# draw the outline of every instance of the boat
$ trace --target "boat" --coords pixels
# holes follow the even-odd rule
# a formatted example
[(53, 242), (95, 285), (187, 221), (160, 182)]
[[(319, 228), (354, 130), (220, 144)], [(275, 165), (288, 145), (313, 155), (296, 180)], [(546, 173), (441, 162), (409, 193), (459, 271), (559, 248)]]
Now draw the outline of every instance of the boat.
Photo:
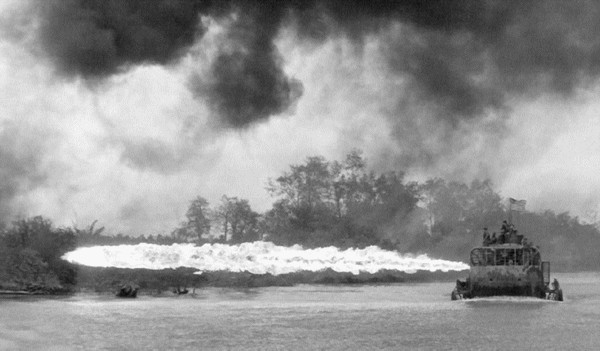
[(468, 277), (464, 280), (457, 280), (456, 285), (451, 294), (451, 300), (468, 299), (478, 297), (501, 296), (526, 296), (559, 301), (563, 301), (563, 293), (556, 278), (550, 284), (550, 262), (542, 260), (539, 249), (528, 243), (522, 235), (517, 235), (515, 231), (502, 233), (498, 242), (491, 242), (484, 240), (484, 244), (471, 250), (469, 259), (470, 269)]
[(119, 289), (116, 294), (117, 297), (126, 298), (136, 298), (139, 290), (139, 286), (137, 284), (133, 283), (127, 283), (122, 285)]

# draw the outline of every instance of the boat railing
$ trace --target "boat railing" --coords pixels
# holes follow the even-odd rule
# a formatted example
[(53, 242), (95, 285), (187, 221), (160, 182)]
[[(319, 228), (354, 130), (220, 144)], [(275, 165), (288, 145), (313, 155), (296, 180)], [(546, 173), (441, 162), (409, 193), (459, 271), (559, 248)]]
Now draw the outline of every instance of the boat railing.
[(504, 247), (501, 246), (497, 247), (484, 247), (476, 248), (471, 251), (470, 260), (471, 266), (539, 266), (541, 261), (539, 252), (536, 248), (530, 247)]

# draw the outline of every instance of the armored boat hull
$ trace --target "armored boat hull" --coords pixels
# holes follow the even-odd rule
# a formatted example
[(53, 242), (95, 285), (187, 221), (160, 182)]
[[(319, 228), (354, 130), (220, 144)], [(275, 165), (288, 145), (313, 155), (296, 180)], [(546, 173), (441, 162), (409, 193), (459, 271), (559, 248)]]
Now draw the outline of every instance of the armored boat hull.
[(458, 280), (456, 286), (451, 295), (452, 300), (477, 297), (502, 296), (525, 296), (541, 298), (549, 298), (562, 301), (562, 292), (558, 287), (558, 282), (556, 282), (556, 289), (549, 289), (550, 262), (542, 262), (538, 248), (509, 243), (511, 244), (494, 245), (474, 248), (471, 252), (470, 259), (470, 270), (468, 278), (464, 281)]

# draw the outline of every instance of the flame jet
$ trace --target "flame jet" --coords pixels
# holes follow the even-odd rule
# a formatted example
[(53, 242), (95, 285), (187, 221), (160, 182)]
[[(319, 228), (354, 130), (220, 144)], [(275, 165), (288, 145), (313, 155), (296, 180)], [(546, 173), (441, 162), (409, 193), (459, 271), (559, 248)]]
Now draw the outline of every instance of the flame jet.
[(412, 256), (384, 250), (375, 246), (370, 246), (363, 249), (354, 249), (340, 250), (335, 247), (327, 247), (311, 249), (304, 249), (298, 245), (290, 247), (278, 246), (269, 242), (253, 242), (236, 245), (214, 244), (205, 244), (199, 247), (192, 244), (174, 244), (170, 246), (150, 244), (84, 247), (65, 254), (62, 258), (72, 263), (95, 267), (140, 268), (156, 270), (183, 267), (191, 267), (199, 270), (198, 274), (204, 271), (216, 271), (249, 272), (255, 274), (271, 274), (276, 275), (304, 271), (318, 271), (329, 269), (339, 272), (349, 272), (356, 274), (363, 272), (374, 273), (380, 270), (395, 270), (414, 274), (417, 270), (432, 271), (461, 271), (470, 267), (463, 263), (429, 258), (427, 255)]

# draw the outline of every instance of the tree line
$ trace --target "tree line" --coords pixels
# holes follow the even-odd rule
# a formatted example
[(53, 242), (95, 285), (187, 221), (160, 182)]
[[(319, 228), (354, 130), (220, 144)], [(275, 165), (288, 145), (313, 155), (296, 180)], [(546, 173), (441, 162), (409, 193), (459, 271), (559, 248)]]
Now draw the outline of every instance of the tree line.
[[(330, 161), (321, 156), (308, 157), (303, 163), (294, 165), (275, 178), (269, 179), (267, 190), (274, 200), (272, 207), (263, 213), (253, 211), (247, 200), (224, 196), (215, 208), (211, 208), (205, 198), (199, 197), (192, 201), (183, 223), (170, 235), (177, 240), (200, 243), (213, 241), (233, 243), (258, 240), (267, 240), (279, 245), (299, 244), (305, 247), (336, 246), (340, 248), (356, 247), (361, 248), (372, 245), (405, 253), (427, 253), (435, 257), (464, 261), (472, 247), (480, 244), (483, 226), (499, 232), (501, 223), (509, 217), (508, 199), (501, 196), (490, 180), (477, 180), (467, 183), (434, 178), (423, 182), (407, 181), (402, 170), (379, 173), (369, 170), (360, 150), (353, 150), (341, 161)], [(600, 261), (595, 259), (595, 249), (600, 247), (600, 234), (597, 223), (584, 223), (567, 212), (557, 214), (548, 210), (541, 212), (512, 212), (512, 219), (518, 230), (541, 248), (544, 258), (551, 261), (560, 269), (600, 269)]]
[[(414, 253), (427, 253), (435, 257), (464, 261), (473, 246), (480, 244), (482, 228), (488, 226), (492, 232), (508, 215), (506, 200), (496, 191), (489, 180), (475, 180), (469, 184), (436, 178), (421, 182), (407, 181), (402, 171), (379, 173), (368, 170), (367, 163), (359, 150), (353, 150), (341, 161), (329, 161), (321, 156), (308, 157), (303, 163), (291, 166), (278, 177), (270, 179), (266, 190), (274, 199), (272, 207), (263, 213), (255, 212), (246, 199), (224, 195), (216, 205), (211, 206), (205, 198), (198, 196), (191, 201), (183, 221), (171, 233), (134, 237), (122, 234), (108, 235), (93, 222), (88, 228), (55, 228), (49, 220), (40, 216), (17, 220), (10, 224), (0, 226), (0, 282), (23, 286), (59, 286), (75, 284), (76, 270), (59, 257), (78, 246), (149, 243), (163, 244), (184, 243), (202, 244), (216, 242), (233, 244), (264, 239), (285, 246), (298, 244), (308, 247), (335, 246), (342, 248), (376, 245), (389, 250)], [(544, 258), (552, 261), (560, 269), (599, 269), (600, 263), (596, 258), (596, 248), (600, 247), (600, 235), (597, 224), (587, 224), (568, 214), (546, 211), (541, 213), (527, 212), (513, 213), (513, 221), (519, 231), (541, 248)]]
[[(341, 248), (376, 246), (405, 253), (427, 253), (435, 257), (464, 261), (473, 246), (480, 244), (483, 227), (489, 227), (491, 232), (500, 230), (501, 223), (509, 217), (508, 200), (500, 195), (489, 180), (476, 180), (466, 183), (435, 178), (422, 182), (408, 181), (402, 171), (377, 173), (369, 169), (361, 151), (353, 150), (341, 161), (330, 161), (321, 156), (308, 157), (303, 163), (292, 165), (277, 177), (269, 179), (267, 190), (274, 200), (271, 209), (259, 214), (251, 208), (248, 200), (224, 195), (214, 207), (205, 198), (198, 196), (191, 201), (184, 221), (169, 234), (137, 238), (98, 236), (96, 242), (89, 238), (89, 243), (101, 244), (97, 241), (128, 243), (149, 242), (165, 244), (186, 242), (200, 244), (209, 242), (236, 243), (259, 240), (265, 240), (286, 246), (297, 244), (308, 247), (336, 246)], [(555, 267), (566, 269), (600, 269), (600, 261), (596, 260), (594, 250), (600, 246), (600, 234), (597, 223), (585, 223), (567, 213), (556, 213), (548, 210), (543, 212), (512, 212), (513, 222), (519, 231), (541, 248), (544, 258), (556, 263)]]

